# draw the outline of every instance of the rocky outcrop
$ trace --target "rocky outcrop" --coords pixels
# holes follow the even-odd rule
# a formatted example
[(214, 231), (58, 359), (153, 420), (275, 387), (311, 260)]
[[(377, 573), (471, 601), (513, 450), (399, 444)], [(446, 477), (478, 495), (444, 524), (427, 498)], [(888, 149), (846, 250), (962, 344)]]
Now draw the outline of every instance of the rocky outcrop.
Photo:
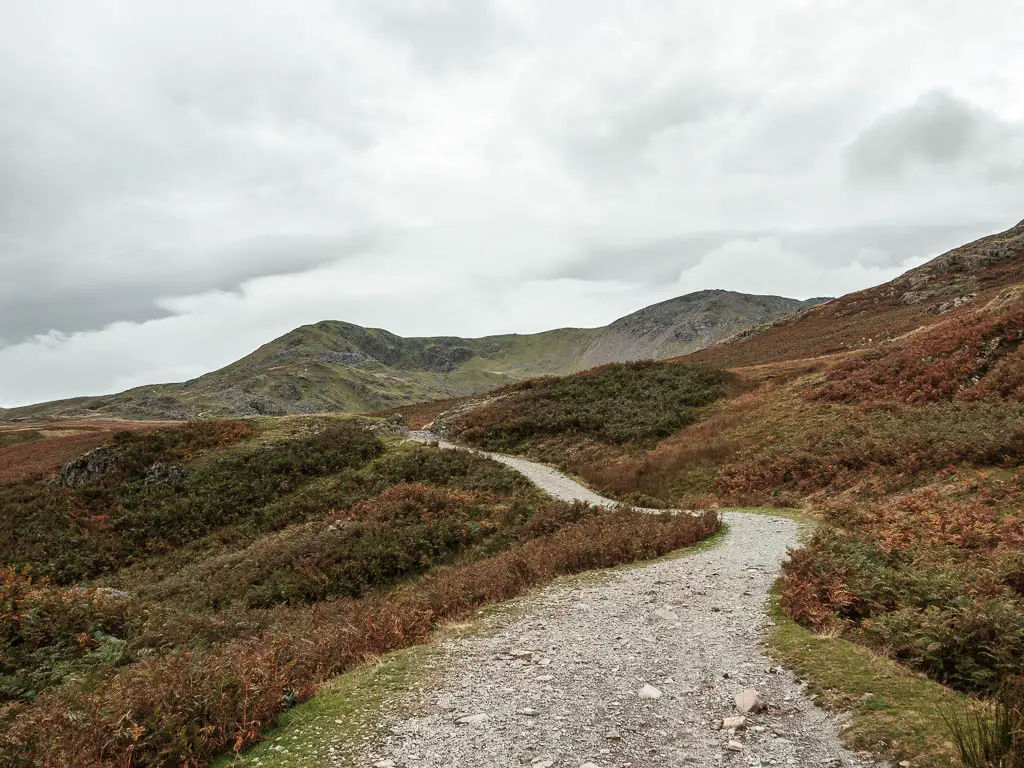
[(118, 464), (118, 456), (115, 450), (110, 446), (102, 446), (88, 452), (66, 464), (60, 474), (59, 483), (65, 487), (72, 488), (82, 488), (97, 481), (106, 474), (116, 468)]
[(389, 416), (381, 422), (375, 423), (368, 427), (369, 431), (382, 436), (388, 435), (393, 436), (406, 436), (409, 432), (403, 414), (397, 413)]

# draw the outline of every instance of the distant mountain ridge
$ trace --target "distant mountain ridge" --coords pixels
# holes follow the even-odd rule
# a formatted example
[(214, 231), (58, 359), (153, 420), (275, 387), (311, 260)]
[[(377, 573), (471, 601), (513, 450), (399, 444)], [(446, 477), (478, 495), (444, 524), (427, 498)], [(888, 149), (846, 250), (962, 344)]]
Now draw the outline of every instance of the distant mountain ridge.
[(112, 417), (142, 419), (181, 419), (202, 415), (245, 416), (330, 411), (362, 411), (386, 408), (420, 401), (476, 393), (534, 376), (567, 374), (606, 363), (675, 357), (705, 348), (753, 326), (769, 322), (820, 303), (826, 299), (797, 300), (775, 296), (756, 296), (721, 290), (707, 290), (678, 297), (644, 308), (600, 328), (566, 328), (533, 334), (509, 334), (470, 339), (455, 337), (404, 338), (390, 332), (339, 321), (324, 321), (295, 329), (226, 367), (184, 383), (143, 386), (115, 395), (71, 399), (0, 411), (2, 419)]

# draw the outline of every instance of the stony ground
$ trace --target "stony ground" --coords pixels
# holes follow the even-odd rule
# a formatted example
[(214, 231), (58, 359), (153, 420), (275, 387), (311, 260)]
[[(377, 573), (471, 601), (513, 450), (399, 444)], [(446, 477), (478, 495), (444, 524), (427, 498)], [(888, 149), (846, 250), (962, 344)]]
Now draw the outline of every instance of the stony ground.
[[(488, 456), (518, 471), (539, 487), (555, 498), (566, 501), (581, 500), (593, 505), (609, 507), (615, 506), (619, 503), (603, 497), (551, 467), (519, 457), (502, 454), (474, 450), (473, 452)], [(413, 431), (408, 433), (410, 439), (420, 442), (437, 443), (441, 448), (467, 450), (438, 437), (427, 431)]]
[[(729, 530), (721, 544), (687, 555), (556, 584), (514, 604), (511, 611), (490, 618), (483, 632), (446, 643), (433, 688), (422, 689), (395, 703), (384, 741), (363, 759), (364, 765), (400, 768), (514, 766), (592, 768), (655, 766), (875, 766), (870, 756), (850, 754), (838, 740), (839, 722), (812, 704), (793, 675), (773, 667), (761, 644), (767, 596), (788, 548), (796, 544), (796, 525), (787, 519), (734, 512), (723, 515)], [(559, 497), (605, 501), (555, 471), (518, 458), (501, 458)], [(734, 697), (755, 688), (768, 706), (764, 712), (748, 713), (736, 729), (722, 729), (723, 719), (741, 716)]]

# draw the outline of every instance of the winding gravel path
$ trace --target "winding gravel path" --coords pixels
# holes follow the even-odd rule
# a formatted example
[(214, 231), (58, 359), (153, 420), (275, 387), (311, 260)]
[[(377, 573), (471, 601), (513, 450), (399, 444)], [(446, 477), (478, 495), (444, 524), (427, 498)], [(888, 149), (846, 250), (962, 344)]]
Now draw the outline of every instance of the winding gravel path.
[[(762, 648), (766, 597), (788, 548), (796, 544), (797, 525), (783, 518), (727, 511), (728, 535), (716, 546), (687, 555), (561, 582), (513, 603), (511, 609), (486, 619), (483, 632), (444, 643), (434, 685), (408, 697), (390, 715), (387, 735), (375, 754), (364, 755), (364, 765), (399, 768), (531, 766), (535, 768), (620, 768), (646, 766), (877, 766), (868, 755), (848, 753), (838, 742), (839, 720), (814, 706), (792, 675), (774, 667)], [(519, 458), (496, 456), (560, 498), (610, 503), (554, 470)], [(718, 729), (724, 717), (736, 716), (734, 695), (755, 687), (769, 704), (766, 713), (747, 715), (744, 727), (734, 732)], [(656, 698), (641, 698), (639, 691), (649, 684), (661, 694)]]
[[(515, 456), (466, 448), (445, 440), (428, 431), (411, 431), (408, 439), (425, 443), (437, 443), (441, 448), (467, 450), (487, 456), (518, 471), (547, 493), (557, 499), (570, 502), (579, 500), (595, 506), (608, 507), (618, 506), (619, 502), (603, 497), (552, 467)], [(643, 510), (642, 511), (660, 512), (663, 510)]]

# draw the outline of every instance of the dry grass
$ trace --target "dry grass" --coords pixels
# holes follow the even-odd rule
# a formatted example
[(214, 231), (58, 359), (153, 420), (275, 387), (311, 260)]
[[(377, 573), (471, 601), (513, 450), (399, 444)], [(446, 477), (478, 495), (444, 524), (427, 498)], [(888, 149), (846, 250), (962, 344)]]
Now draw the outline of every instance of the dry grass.
[(161, 765), (200, 766), (224, 749), (240, 749), (258, 739), (262, 730), (292, 702), (308, 699), (324, 681), (372, 656), (425, 641), (434, 623), (462, 618), (481, 605), (510, 598), (560, 575), (659, 556), (712, 535), (719, 526), (717, 515), (662, 517), (618, 512), (597, 515), (487, 559), (435, 571), (418, 582), (382, 596), (322, 603), (305, 610), (284, 609), (274, 613), (264, 634), (213, 649), (179, 652), (134, 664), (93, 690), (57, 690), (43, 693), (34, 704), (15, 711), (11, 726), (0, 734), (0, 753), (11, 766), (32, 763), (57, 767)]
[(951, 317), (924, 330), (872, 351), (850, 357), (833, 366), (822, 383), (808, 394), (815, 399), (833, 402), (876, 403), (891, 402), (926, 403), (956, 399), (976, 400), (991, 396), (1020, 399), (1024, 396), (1024, 358), (1020, 345), (1024, 337), (1024, 305), (993, 312), (986, 310), (962, 310)]
[[(117, 432), (157, 429), (168, 424), (157, 422), (98, 421), (94, 422), (72, 422), (6, 425), (0, 423), (0, 438), (7, 438), (7, 444), (0, 439), (0, 484), (57, 472), (67, 462), (88, 450), (109, 442)], [(22, 440), (17, 436), (27, 433), (31, 436)]]

